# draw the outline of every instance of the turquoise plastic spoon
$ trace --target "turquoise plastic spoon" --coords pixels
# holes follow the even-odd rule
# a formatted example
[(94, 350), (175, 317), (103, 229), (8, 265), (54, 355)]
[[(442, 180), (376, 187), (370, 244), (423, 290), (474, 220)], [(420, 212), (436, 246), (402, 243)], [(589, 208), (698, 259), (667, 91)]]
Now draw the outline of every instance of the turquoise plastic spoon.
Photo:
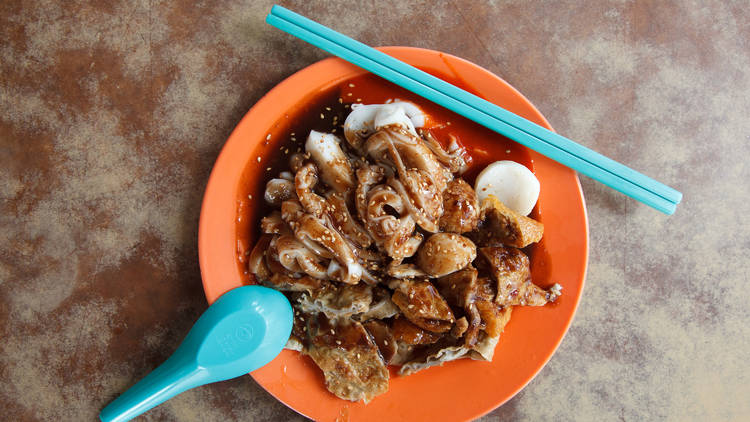
[(100, 414), (101, 421), (108, 422), (128, 421), (178, 394), (196, 386), (234, 378), (255, 370), (270, 362), (281, 352), (291, 333), (293, 321), (293, 312), (290, 304), (284, 295), (276, 290), (259, 286), (243, 286), (225, 293), (200, 317), (173, 355), (152, 372), (103, 409)]

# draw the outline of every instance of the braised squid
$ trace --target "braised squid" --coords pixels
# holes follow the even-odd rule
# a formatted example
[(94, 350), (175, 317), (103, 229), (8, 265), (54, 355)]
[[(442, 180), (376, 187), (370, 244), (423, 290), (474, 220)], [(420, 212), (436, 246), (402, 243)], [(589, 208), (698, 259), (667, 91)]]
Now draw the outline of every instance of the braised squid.
[(333, 133), (310, 131), (303, 151), (290, 155), (288, 168), (267, 182), (264, 198), (272, 209), (260, 222), (261, 236), (247, 259), (249, 272), (261, 283), (284, 292), (295, 308), (294, 330), (287, 347), (310, 356), (323, 372), (327, 388), (340, 399), (368, 401), (388, 390), (389, 365), (401, 365), (400, 374), (405, 375), (458, 358), (490, 360), (514, 306), (540, 306), (556, 300), (561, 294), (559, 284), (545, 290), (532, 282), (529, 258), (521, 249), (541, 239), (544, 225), (507, 207), (492, 194), (480, 201), (474, 189), (462, 177), (471, 159), (454, 137), (444, 140), (446, 147), (423, 127), (426, 116), (412, 103), (394, 102), (389, 104), (353, 105), (343, 125), (344, 140)]

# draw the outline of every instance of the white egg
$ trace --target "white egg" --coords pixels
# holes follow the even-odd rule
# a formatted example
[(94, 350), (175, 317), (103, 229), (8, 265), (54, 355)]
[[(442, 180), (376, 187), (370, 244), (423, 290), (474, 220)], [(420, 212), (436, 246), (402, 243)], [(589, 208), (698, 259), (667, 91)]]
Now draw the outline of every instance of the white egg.
[(517, 162), (504, 160), (495, 162), (489, 165), (476, 177), (475, 190), (480, 202), (484, 200), (488, 195), (494, 195), (506, 206), (520, 214), (526, 216), (532, 211), (538, 199), (540, 190), (540, 183), (533, 173), (525, 166)]

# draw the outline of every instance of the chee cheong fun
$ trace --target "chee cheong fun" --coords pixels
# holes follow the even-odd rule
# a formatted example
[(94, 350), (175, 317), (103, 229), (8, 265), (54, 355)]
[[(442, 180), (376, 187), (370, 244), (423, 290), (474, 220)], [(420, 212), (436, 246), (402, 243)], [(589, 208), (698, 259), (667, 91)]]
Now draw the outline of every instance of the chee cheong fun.
[[(286, 347), (308, 354), (323, 371), (328, 390), (344, 400), (368, 400), (387, 391), (389, 379), (388, 365), (400, 365), (399, 375), (407, 375), (460, 357), (489, 361), (514, 306), (542, 306), (560, 296), (559, 284), (546, 291), (532, 283), (529, 259), (521, 249), (541, 239), (544, 225), (507, 206), (492, 192), (505, 192), (516, 188), (479, 187), (484, 192), (481, 202), (474, 189), (461, 177), (471, 161), (465, 150), (451, 137), (446, 148), (423, 127), (426, 116), (412, 103), (395, 102), (387, 104), (354, 105), (343, 126), (346, 143), (332, 133), (311, 131), (303, 152), (290, 156), (288, 169), (266, 183), (265, 199), (274, 209), (261, 220), (261, 235), (248, 259), (249, 270), (258, 282), (286, 293), (295, 311), (294, 330)], [(532, 209), (538, 194), (538, 181), (536, 191), (528, 208)]]

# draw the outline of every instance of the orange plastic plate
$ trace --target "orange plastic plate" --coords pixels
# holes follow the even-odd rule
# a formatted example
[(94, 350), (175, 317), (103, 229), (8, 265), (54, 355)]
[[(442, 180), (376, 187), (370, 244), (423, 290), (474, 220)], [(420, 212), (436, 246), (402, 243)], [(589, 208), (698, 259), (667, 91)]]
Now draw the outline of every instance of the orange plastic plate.
[[(571, 323), (583, 289), (588, 255), (588, 227), (584, 201), (576, 172), (470, 122), (464, 122), (470, 133), (457, 133), (475, 157), (475, 165), (482, 166), (490, 162), (511, 157), (529, 166), (540, 180), (541, 194), (533, 216), (546, 226), (543, 241), (532, 250), (532, 276), (537, 285), (548, 286), (556, 282), (563, 286), (563, 294), (556, 303), (538, 308), (516, 308), (500, 340), (492, 362), (461, 360), (428, 369), (407, 377), (400, 377), (393, 370), (388, 392), (367, 404), (349, 402), (336, 398), (325, 389), (322, 373), (309, 358), (292, 351), (284, 351), (271, 363), (251, 374), (268, 392), (294, 410), (312, 419), (324, 421), (453, 421), (477, 418), (509, 400), (537, 374), (554, 353)], [(202, 206), (199, 231), (199, 257), (205, 294), (210, 304), (228, 290), (251, 282), (239, 260), (251, 246), (260, 217), (263, 185), (270, 175), (265, 166), (278, 151), (281, 140), (287, 138), (290, 123), (314, 98), (353, 78), (361, 77), (367, 72), (337, 58), (328, 58), (305, 68), (277, 85), (246, 114), (229, 138), (215, 164), (207, 186)], [(473, 92), (496, 104), (548, 128), (549, 124), (537, 109), (509, 84), (483, 68), (460, 58), (431, 50), (402, 47), (383, 47), (384, 52)], [(437, 105), (403, 94), (427, 109), (437, 110)], [(461, 117), (444, 110), (438, 113), (458, 123), (463, 121)], [(394, 88), (381, 80), (385, 91)], [(372, 98), (363, 98), (363, 103), (374, 102)], [(307, 134), (296, 134), (304, 139)]]

